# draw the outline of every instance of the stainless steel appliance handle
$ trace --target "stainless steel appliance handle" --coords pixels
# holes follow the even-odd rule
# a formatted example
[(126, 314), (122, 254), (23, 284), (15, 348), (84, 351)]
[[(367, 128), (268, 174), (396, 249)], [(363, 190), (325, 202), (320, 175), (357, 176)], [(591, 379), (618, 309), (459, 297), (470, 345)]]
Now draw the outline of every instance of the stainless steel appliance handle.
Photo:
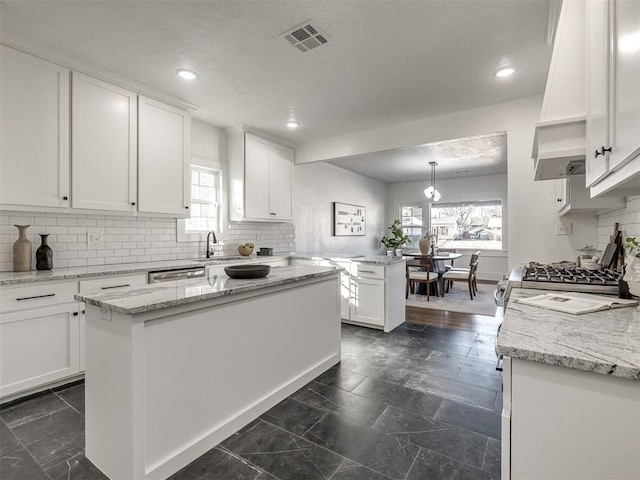
[(149, 279), (150, 283), (180, 279), (185, 279), (203, 277), (205, 276), (205, 271), (204, 267), (192, 270), (186, 270), (163, 272), (157, 272), (149, 274)]

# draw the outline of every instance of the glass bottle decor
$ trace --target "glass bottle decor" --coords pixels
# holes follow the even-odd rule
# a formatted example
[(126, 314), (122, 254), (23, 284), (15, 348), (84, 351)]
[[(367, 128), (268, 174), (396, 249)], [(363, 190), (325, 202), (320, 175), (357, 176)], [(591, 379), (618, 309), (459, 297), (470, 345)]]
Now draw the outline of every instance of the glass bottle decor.
[(31, 270), (32, 262), (32, 242), (26, 237), (26, 230), (31, 225), (14, 225), (18, 230), (19, 238), (13, 243), (13, 268), (14, 272), (27, 272)]
[(47, 242), (48, 234), (40, 234), (41, 238), (41, 243), (40, 247), (36, 251), (36, 270), (51, 270), (53, 266), (53, 252)]

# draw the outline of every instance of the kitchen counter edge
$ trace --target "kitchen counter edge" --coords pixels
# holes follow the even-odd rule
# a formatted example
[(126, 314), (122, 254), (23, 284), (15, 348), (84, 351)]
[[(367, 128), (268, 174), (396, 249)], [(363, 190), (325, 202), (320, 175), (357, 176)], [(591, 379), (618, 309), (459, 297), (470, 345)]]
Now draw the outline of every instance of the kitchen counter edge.
[[(635, 307), (627, 307), (578, 315), (568, 314), (523, 304), (513, 301), (519, 298), (528, 297), (541, 294), (539, 290), (527, 289), (514, 289), (505, 313), (504, 320), (497, 341), (497, 352), (505, 356), (546, 364), (640, 381), (640, 310)], [(544, 293), (555, 293), (549, 290)]]

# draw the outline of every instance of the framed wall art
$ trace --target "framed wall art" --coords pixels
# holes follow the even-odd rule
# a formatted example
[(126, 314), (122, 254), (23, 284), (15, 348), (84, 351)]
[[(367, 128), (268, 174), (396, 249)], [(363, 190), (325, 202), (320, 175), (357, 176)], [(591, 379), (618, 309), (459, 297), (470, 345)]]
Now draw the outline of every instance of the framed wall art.
[(362, 206), (333, 202), (333, 236), (362, 236), (366, 235), (366, 208)]

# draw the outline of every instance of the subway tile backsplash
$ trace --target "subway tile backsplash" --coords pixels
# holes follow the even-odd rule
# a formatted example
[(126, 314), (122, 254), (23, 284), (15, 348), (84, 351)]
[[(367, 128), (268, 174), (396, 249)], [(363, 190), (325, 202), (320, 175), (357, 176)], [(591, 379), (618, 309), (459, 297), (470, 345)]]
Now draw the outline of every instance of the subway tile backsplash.
[(616, 222), (619, 223), (619, 227), (623, 234), (623, 239), (628, 236), (633, 236), (640, 239), (640, 195), (633, 197), (627, 197), (627, 202), (625, 207), (620, 209), (602, 214), (598, 216), (598, 243), (597, 247), (602, 250), (610, 240), (613, 231), (613, 227)]
[[(16, 211), (1, 211), (0, 216), (0, 271), (13, 271), (13, 243), (19, 237), (15, 225), (31, 225), (27, 233), (33, 244), (32, 254), (33, 258), (32, 267), (35, 271), (35, 252), (41, 242), (39, 234), (49, 233), (48, 242), (54, 252), (53, 263), (56, 268), (185, 259), (203, 255), (205, 250), (205, 242), (177, 242), (176, 219), (153, 217), (134, 217), (107, 215), (20, 212)], [(251, 241), (258, 247), (272, 247), (275, 253), (287, 253), (295, 251), (295, 228), (293, 223), (242, 222), (228, 224), (222, 243), (215, 248), (224, 255), (237, 255), (237, 245)], [(102, 243), (88, 245), (88, 235), (94, 233), (101, 234)]]

